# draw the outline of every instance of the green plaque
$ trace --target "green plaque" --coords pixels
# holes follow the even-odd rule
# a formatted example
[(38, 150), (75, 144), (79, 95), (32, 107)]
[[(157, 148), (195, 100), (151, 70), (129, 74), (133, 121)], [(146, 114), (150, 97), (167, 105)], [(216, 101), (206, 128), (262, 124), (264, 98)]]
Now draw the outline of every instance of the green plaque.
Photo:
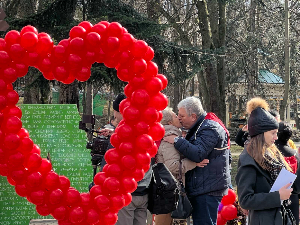
[[(88, 185), (92, 182), (93, 172), (91, 161), (90, 150), (85, 148), (87, 139), (84, 131), (78, 128), (81, 119), (78, 113), (76, 105), (59, 105), (24, 104), (21, 106), (23, 114), (22, 119), (23, 127), (29, 131), (30, 137), (40, 148), (42, 158), (46, 158), (49, 151), (53, 168), (57, 174), (67, 176), (71, 182), (71, 186), (76, 188), (80, 192), (88, 192)], [(16, 194), (14, 187), (8, 183), (6, 177), (0, 176), (0, 225), (27, 225), (31, 219), (52, 218), (51, 216), (45, 217), (39, 215), (35, 209), (35, 205), (28, 202), (26, 198), (21, 197)]]

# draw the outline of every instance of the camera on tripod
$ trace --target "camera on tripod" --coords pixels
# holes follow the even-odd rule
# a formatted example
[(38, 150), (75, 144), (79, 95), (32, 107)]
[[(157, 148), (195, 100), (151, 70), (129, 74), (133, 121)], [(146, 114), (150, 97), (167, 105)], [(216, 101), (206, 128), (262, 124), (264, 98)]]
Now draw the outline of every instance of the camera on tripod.
[[(94, 134), (97, 134), (102, 133), (94, 129), (95, 125), (95, 115), (83, 115), (82, 117), (82, 121), (79, 122), (79, 129), (86, 131), (88, 135), (92, 135), (92, 140), (87, 142), (86, 148), (91, 150), (91, 152), (92, 160), (91, 158), (93, 168), (96, 169), (98, 165), (99, 166), (106, 151), (109, 143), (109, 138), (105, 136), (101, 135), (99, 136)], [(87, 124), (91, 124), (91, 128), (87, 128)]]

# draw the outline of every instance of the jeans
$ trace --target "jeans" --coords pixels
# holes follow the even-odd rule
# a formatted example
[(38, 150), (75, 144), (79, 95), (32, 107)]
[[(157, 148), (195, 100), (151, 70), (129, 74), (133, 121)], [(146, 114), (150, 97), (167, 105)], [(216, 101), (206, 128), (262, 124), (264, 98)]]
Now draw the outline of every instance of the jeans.
[(199, 196), (192, 197), (191, 196), (190, 201), (193, 207), (192, 217), (193, 219), (193, 225), (216, 225), (218, 210), (219, 203), (221, 202), (222, 196), (202, 195), (197, 195)]

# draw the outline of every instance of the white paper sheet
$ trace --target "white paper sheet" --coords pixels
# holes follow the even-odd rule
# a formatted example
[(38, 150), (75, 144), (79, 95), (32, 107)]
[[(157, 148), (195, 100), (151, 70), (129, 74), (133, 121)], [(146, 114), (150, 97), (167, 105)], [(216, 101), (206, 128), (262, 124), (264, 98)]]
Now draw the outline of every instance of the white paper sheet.
[(277, 191), (284, 186), (289, 183), (292, 185), (297, 176), (294, 174), (288, 171), (284, 168), (283, 167), (279, 174), (272, 187), (270, 191), (270, 192), (274, 192)]

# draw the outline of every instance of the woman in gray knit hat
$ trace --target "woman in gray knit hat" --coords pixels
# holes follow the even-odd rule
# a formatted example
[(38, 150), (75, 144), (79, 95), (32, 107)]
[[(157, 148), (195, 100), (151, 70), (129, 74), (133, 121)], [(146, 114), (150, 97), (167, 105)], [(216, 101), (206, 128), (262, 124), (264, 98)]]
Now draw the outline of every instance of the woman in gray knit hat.
[[(291, 188), (289, 183), (280, 188), (279, 191), (269, 192), (272, 186), (282, 168), (292, 171), (290, 167), (274, 144), (277, 139), (278, 123), (272, 115), (268, 112), (269, 107), (266, 101), (260, 98), (254, 98), (247, 102), (247, 112), (250, 116), (248, 122), (248, 128), (251, 139), (245, 143), (245, 147), (239, 158), (238, 171), (236, 178), (238, 198), (241, 208), (249, 211), (248, 218), (249, 225), (257, 225), (261, 224), (272, 225), (285, 225), (287, 219), (285, 207), (292, 192), (300, 193), (300, 176), (297, 177)], [(298, 169), (296, 175), (300, 173)]]

